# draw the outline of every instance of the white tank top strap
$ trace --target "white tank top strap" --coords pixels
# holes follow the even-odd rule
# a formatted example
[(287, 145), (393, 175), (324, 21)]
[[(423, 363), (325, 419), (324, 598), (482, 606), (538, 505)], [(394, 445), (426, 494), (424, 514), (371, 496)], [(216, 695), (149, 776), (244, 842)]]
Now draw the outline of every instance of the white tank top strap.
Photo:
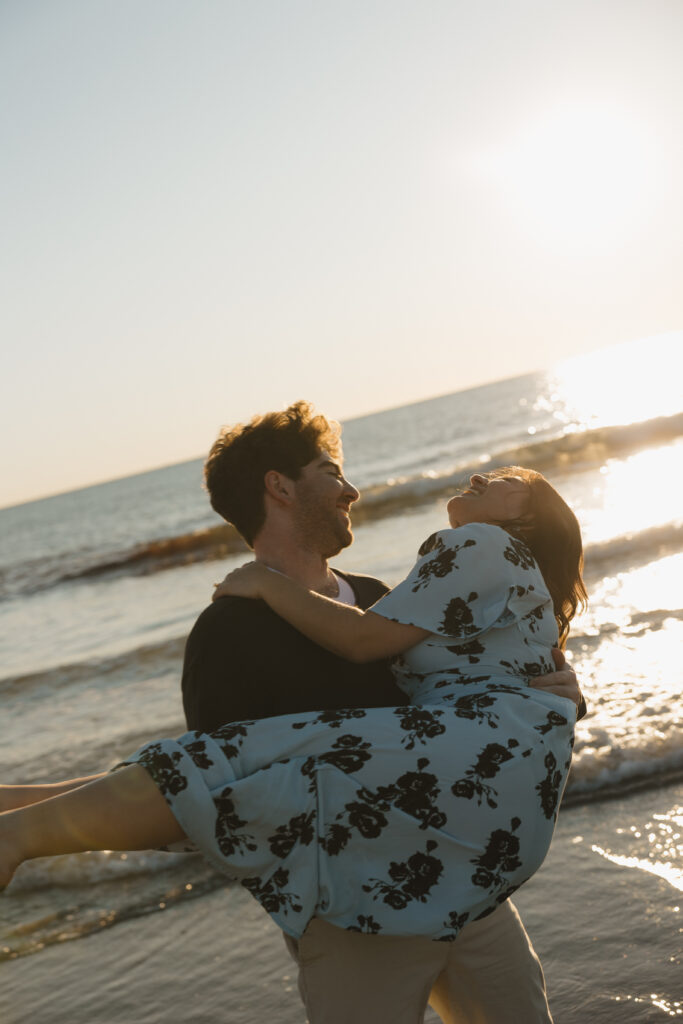
[(333, 572), (339, 588), (338, 594), (335, 600), (341, 603), (352, 606), (356, 606), (357, 603), (356, 596), (350, 584), (344, 578)]

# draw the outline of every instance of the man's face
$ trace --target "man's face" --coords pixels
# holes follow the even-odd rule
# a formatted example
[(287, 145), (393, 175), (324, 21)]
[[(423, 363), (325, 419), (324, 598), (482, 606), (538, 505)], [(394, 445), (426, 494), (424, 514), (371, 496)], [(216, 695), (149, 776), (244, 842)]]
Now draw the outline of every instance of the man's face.
[(344, 478), (341, 465), (325, 452), (321, 452), (318, 456), (303, 468), (295, 486), (296, 501), (293, 509), (301, 536), (306, 546), (314, 550), (325, 558), (331, 557), (353, 542), (350, 520), (350, 507), (359, 497), (359, 491)]

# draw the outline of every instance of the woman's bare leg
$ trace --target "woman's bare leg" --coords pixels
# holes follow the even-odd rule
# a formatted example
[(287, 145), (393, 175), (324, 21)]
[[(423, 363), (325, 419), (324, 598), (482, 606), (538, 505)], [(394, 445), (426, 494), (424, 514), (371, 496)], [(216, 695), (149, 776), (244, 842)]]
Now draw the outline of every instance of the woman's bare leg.
[(140, 765), (133, 764), (65, 793), (21, 809), (0, 814), (0, 888), (6, 886), (21, 861), (39, 857), (95, 850), (133, 850), (153, 848), (182, 840), (184, 833), (149, 775)]
[(103, 777), (104, 773), (100, 773), (95, 775), (62, 781), (57, 783), (32, 785), (0, 785), (0, 813), (24, 807), (57, 796)]

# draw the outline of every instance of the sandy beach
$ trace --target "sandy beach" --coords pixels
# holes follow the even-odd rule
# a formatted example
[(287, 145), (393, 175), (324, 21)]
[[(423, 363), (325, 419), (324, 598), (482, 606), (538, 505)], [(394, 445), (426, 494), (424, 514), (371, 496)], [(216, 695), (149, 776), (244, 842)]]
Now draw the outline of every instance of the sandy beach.
[[(567, 808), (561, 814), (551, 852), (540, 872), (515, 896), (517, 905), (544, 965), (554, 1024), (610, 1024), (621, 1021), (645, 1024), (683, 1016), (683, 909), (683, 876), (671, 856), (683, 812), (683, 783), (621, 799)], [(3, 1024), (67, 1024), (158, 1024), (169, 1019), (196, 1024), (303, 1024), (304, 1016), (296, 989), (296, 973), (277, 930), (259, 906), (237, 886), (230, 886), (145, 918), (114, 925), (93, 936), (3, 964), (0, 1015)], [(662, 835), (670, 834), (672, 848), (657, 853), (657, 836), (645, 827), (658, 821)], [(621, 838), (637, 847), (630, 859), (618, 852)], [(435, 1024), (437, 1017), (429, 1010), (425, 1022)], [(207, 931), (214, 941), (206, 945)]]

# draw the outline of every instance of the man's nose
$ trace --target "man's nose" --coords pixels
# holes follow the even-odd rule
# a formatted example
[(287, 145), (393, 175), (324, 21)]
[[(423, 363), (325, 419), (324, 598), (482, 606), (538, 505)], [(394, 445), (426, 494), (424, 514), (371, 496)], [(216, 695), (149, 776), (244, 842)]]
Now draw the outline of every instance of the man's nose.
[(348, 480), (344, 479), (344, 494), (348, 497), (350, 502), (352, 503), (358, 500), (360, 496), (360, 493)]

